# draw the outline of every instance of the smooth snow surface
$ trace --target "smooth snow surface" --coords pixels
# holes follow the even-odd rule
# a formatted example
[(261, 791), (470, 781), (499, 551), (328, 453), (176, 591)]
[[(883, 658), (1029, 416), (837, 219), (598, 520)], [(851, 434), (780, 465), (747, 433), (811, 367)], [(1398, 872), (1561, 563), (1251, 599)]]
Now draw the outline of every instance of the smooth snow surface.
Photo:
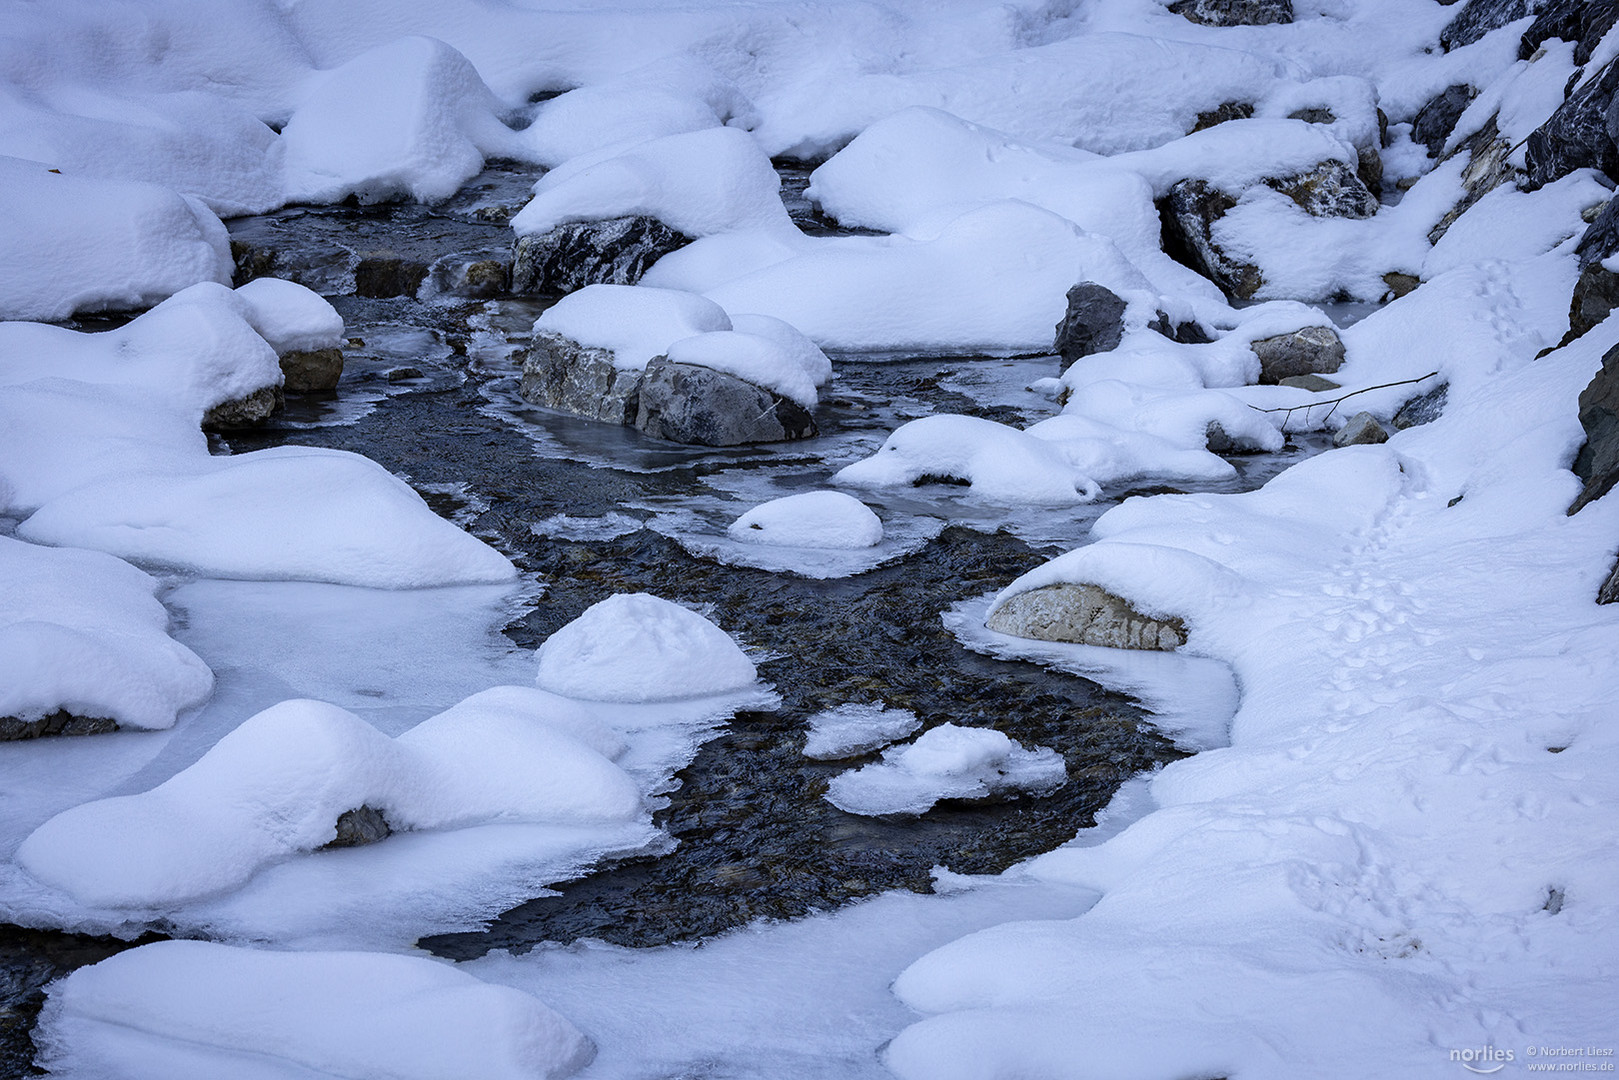
[(549, 308), (536, 321), (534, 331), (556, 333), (585, 346), (610, 351), (618, 368), (643, 369), (649, 360), (664, 353), (673, 342), (704, 333), (732, 330), (732, 324), (723, 309), (699, 296), (678, 290), (596, 284), (573, 292)]
[(858, 500), (839, 492), (824, 491), (788, 496), (759, 505), (743, 514), (728, 528), (729, 536), (743, 542), (792, 547), (854, 549), (873, 547), (884, 539), (882, 523), (875, 513)]
[(615, 595), (596, 604), (548, 638), (539, 648), (537, 683), (541, 688), (572, 697), (597, 701), (644, 702), (713, 695), (746, 687), (756, 679), (756, 668), (725, 632), (694, 611), (645, 593)]
[(303, 1080), (313, 1076), (414, 1079), (473, 1074), (493, 1080), (548, 1080), (572, 1075), (591, 1060), (595, 1048), (571, 1023), (526, 993), (482, 982), (444, 963), (414, 957), (344, 952), (292, 953), (230, 947), (196, 941), (164, 941), (139, 947), (78, 971), (54, 989), (38, 1034), (43, 1061), (55, 1075), (117, 1075), (136, 1080), (232, 1076), (263, 1080)]
[(1047, 747), (1025, 748), (999, 731), (946, 723), (930, 729), (909, 744), (884, 751), (882, 761), (836, 776), (828, 785), (827, 799), (845, 812), (868, 815), (924, 813), (941, 799), (973, 799), (1022, 790), (1043, 791), (1060, 785), (1068, 778), (1062, 756)]

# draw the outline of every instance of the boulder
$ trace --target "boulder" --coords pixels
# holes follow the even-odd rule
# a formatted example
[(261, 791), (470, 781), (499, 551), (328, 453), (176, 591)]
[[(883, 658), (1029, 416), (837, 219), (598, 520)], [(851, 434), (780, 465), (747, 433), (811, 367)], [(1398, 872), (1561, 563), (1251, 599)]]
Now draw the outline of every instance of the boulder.
[(1619, 345), (1604, 354), (1601, 368), (1579, 397), (1579, 419), (1587, 439), (1575, 458), (1572, 469), (1584, 483), (1584, 488), (1570, 508), (1570, 515), (1609, 492), (1619, 480)]
[(1378, 444), (1388, 441), (1390, 434), (1380, 421), (1369, 412), (1363, 411), (1353, 415), (1333, 437), (1333, 445), (1338, 448), (1354, 445), (1367, 445)]
[(1318, 393), (1341, 389), (1341, 384), (1314, 374), (1304, 374), (1283, 377), (1276, 383), (1281, 386), (1296, 388)]
[(1530, 60), (1546, 41), (1553, 38), (1575, 43), (1574, 61), (1579, 67), (1588, 63), (1598, 42), (1619, 20), (1619, 0), (1552, 0), (1520, 39), (1519, 56), (1520, 60)]
[(1615, 146), (1615, 123), (1608, 118), (1614, 113), (1614, 96), (1619, 87), (1619, 58), (1606, 64), (1595, 77), (1569, 95), (1544, 123), (1529, 135), (1525, 147), (1525, 190), (1534, 190), (1581, 168), (1596, 168), (1611, 178), (1619, 178), (1619, 147)]
[(1208, 129), (1230, 120), (1252, 118), (1255, 107), (1249, 103), (1237, 101), (1227, 101), (1213, 109), (1199, 113), (1189, 134)]
[(1187, 179), (1175, 183), (1159, 204), (1165, 252), (1215, 282), (1230, 296), (1240, 299), (1251, 298), (1264, 283), (1258, 267), (1230, 257), (1212, 241), (1212, 226), (1236, 203), (1236, 199), (1200, 179)]
[(1239, 436), (1232, 436), (1218, 420), (1211, 420), (1207, 425), (1205, 433), (1206, 448), (1209, 452), (1224, 456), (1266, 452), (1266, 447), (1251, 439)]
[(1293, 176), (1265, 181), (1267, 185), (1287, 196), (1312, 216), (1363, 219), (1375, 215), (1379, 207), (1378, 200), (1354, 169), (1337, 159), (1322, 162), (1307, 172)]
[(1039, 588), (1014, 595), (993, 609), (986, 623), (989, 630), (1024, 638), (1129, 649), (1170, 651), (1186, 642), (1185, 624), (1178, 618), (1158, 619), (1141, 614), (1122, 598), (1095, 585), (1065, 583)]
[(371, 298), (414, 297), (427, 276), (428, 265), (390, 251), (371, 251), (361, 255), (354, 269), (354, 291), (357, 296)]
[(114, 720), (107, 718), (78, 716), (62, 709), (43, 716), (25, 719), (20, 717), (0, 717), (0, 742), (13, 741), (60, 735), (71, 736), (108, 733), (118, 730), (119, 726)]
[(1411, 140), (1426, 147), (1429, 157), (1438, 157), (1461, 115), (1476, 96), (1476, 89), (1466, 84), (1459, 83), (1451, 85), (1431, 99), (1419, 110), (1412, 122)]
[(284, 406), (283, 387), (276, 385), (262, 388), (242, 397), (216, 405), (207, 412), (202, 421), (202, 427), (211, 430), (227, 430), (256, 426)]
[(611, 350), (583, 346), (570, 338), (552, 332), (536, 331), (522, 370), (519, 392), (523, 398), (537, 405), (584, 418), (618, 424), (634, 424), (638, 405), (637, 398), (642, 378), (642, 371), (617, 367)]
[(1434, 421), (1442, 414), (1448, 398), (1448, 383), (1440, 383), (1439, 385), (1406, 401), (1395, 413), (1392, 419), (1393, 426), (1399, 430), (1421, 425)]
[(1619, 602), (1619, 563), (1617, 563), (1604, 583), (1598, 590), (1597, 600), (1598, 605)]
[(1070, 288), (1066, 294), (1067, 308), (1062, 320), (1056, 325), (1053, 349), (1061, 358), (1065, 366), (1084, 356), (1108, 351), (1118, 347), (1123, 335), (1123, 317), (1127, 303), (1106, 287), (1087, 280)]
[(321, 392), (335, 390), (339, 382), (344, 366), (343, 352), (339, 347), (312, 350), (294, 350), (281, 354), (279, 359), (284, 378), (284, 391), (294, 393)]
[(1582, 271), (1599, 262), (1619, 253), (1619, 199), (1609, 199), (1588, 223), (1587, 227), (1576, 247), (1578, 263)]
[(650, 216), (635, 216), (594, 221), (565, 223), (542, 233), (520, 236), (514, 245), (511, 272), (511, 290), (518, 294), (550, 294), (571, 292), (591, 284), (634, 285), (659, 258), (690, 243), (691, 239)]
[(1445, 52), (1476, 42), (1491, 31), (1528, 16), (1538, 15), (1552, 5), (1555, 0), (1470, 0), (1441, 32), (1440, 43)]
[(1619, 307), (1619, 275), (1607, 269), (1599, 262), (1591, 262), (1582, 272), (1572, 295), (1569, 318), (1570, 329), (1559, 344), (1565, 344), (1581, 336), (1606, 319), (1615, 307)]
[(1508, 181), (1516, 179), (1517, 173), (1509, 159), (1511, 147), (1499, 133), (1496, 120), (1493, 116), (1480, 130), (1463, 141), (1453, 153), (1466, 153), (1470, 157), (1462, 175), (1463, 197), (1451, 210), (1447, 212), (1428, 234), (1429, 244), (1436, 244), (1454, 222), (1488, 192)]
[(1415, 290), (1421, 283), (1421, 279), (1414, 275), (1396, 271), (1390, 271), (1381, 276), (1388, 289), (1387, 299), (1397, 299), (1406, 295)]
[(640, 384), (634, 425), (647, 436), (679, 443), (721, 447), (767, 442), (790, 441), (815, 436), (819, 431), (811, 414), (796, 402), (730, 374), (695, 365), (672, 362), (660, 356), (649, 363)]
[(510, 279), (510, 264), (507, 258), (490, 257), (489, 253), (464, 253), (438, 259), (431, 268), (430, 275), (434, 289), (438, 294), (475, 299), (486, 299), (501, 296), (508, 291)]
[(367, 804), (341, 813), (336, 822), (336, 837), (324, 846), (328, 849), (363, 846), (381, 841), (392, 834), (392, 829), (379, 811)]
[(1261, 384), (1275, 384), (1291, 376), (1331, 374), (1339, 369), (1345, 357), (1345, 348), (1335, 330), (1325, 326), (1314, 326), (1252, 342), (1251, 349), (1259, 357)]
[(1223, 27), (1292, 23), (1294, 14), (1292, 0), (1176, 0), (1169, 5), (1169, 10), (1202, 25)]

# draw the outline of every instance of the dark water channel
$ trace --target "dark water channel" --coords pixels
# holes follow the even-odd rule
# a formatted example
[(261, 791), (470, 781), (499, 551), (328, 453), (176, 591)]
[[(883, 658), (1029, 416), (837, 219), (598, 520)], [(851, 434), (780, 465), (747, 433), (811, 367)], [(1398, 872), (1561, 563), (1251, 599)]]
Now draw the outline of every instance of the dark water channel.
[[(294, 398), (265, 427), (212, 437), (216, 454), (293, 444), (356, 450), (410, 481), (435, 508), (499, 548), (547, 589), (534, 609), (505, 629), (515, 645), (531, 649), (590, 605), (618, 591), (643, 591), (697, 606), (749, 647), (783, 701), (778, 711), (741, 713), (697, 753), (655, 819), (675, 841), (670, 853), (613, 864), (499, 916), (485, 931), (425, 938), (423, 947), (454, 960), (588, 937), (638, 947), (709, 936), (760, 918), (792, 918), (894, 887), (929, 892), (932, 868), (987, 874), (1067, 841), (1130, 776), (1183, 755), (1129, 703), (1077, 677), (969, 653), (943, 627), (938, 614), (956, 601), (994, 590), (1063, 549), (1005, 531), (1006, 516), (975, 514), (958, 489), (928, 488), (870, 499), (886, 519), (937, 512), (953, 522), (908, 554), (854, 577), (824, 580), (721, 564), (650, 528), (654, 505), (704, 504), (713, 518), (714, 491), (758, 481), (789, 490), (826, 486), (833, 469), (870, 451), (899, 423), (933, 412), (958, 412), (1024, 425), (1055, 409), (1020, 390), (1026, 370), (1006, 362), (957, 357), (877, 363), (842, 360), (831, 394), (817, 414), (823, 435), (806, 443), (717, 451), (650, 443), (635, 432), (541, 413), (514, 397), (527, 329), (546, 301), (505, 297), (499, 277), (467, 268), (509, 257), (508, 215), (524, 201), (532, 175), (497, 166), (443, 206), (299, 208), (231, 223), (240, 277), (268, 273), (300, 280), (328, 296), (346, 317), (350, 339), (342, 385), (333, 395)], [(809, 715), (848, 702), (910, 709), (929, 727), (945, 722), (1000, 729), (1022, 744), (1054, 747), (1067, 761), (1068, 781), (1053, 792), (982, 804), (947, 801), (921, 817), (868, 818), (842, 813), (822, 798), (831, 776), (876, 757), (820, 763), (801, 754)], [(14, 930), (0, 942), (0, 1074), (27, 1069), (29, 1031), (44, 981), (128, 944)], [(573, 540), (538, 535), (531, 526), (559, 514), (597, 519), (612, 512), (645, 522)], [(839, 231), (802, 199), (804, 174), (784, 169), (784, 200), (802, 228), (821, 235)], [(1240, 460), (1241, 475), (1220, 490), (1255, 488), (1301, 451)], [(1082, 542), (1090, 519), (1118, 497), (1074, 517), (1062, 545)], [(759, 500), (742, 498), (721, 507), (731, 518)]]

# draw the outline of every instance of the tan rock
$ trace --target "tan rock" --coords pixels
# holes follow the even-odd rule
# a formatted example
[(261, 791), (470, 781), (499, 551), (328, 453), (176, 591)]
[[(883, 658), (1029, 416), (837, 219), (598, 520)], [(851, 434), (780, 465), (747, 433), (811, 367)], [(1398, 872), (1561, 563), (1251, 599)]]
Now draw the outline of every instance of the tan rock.
[(1092, 584), (1062, 583), (1014, 595), (992, 611), (985, 625), (992, 630), (1018, 637), (1128, 649), (1170, 651), (1185, 643), (1186, 632), (1183, 620), (1173, 617), (1158, 619), (1140, 613), (1120, 597)]

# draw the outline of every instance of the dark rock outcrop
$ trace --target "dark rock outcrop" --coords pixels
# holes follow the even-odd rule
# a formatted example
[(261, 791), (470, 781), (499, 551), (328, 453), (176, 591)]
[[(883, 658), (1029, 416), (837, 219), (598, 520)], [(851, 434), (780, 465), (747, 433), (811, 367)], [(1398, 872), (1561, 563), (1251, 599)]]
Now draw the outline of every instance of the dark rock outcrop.
[(637, 413), (637, 397), (643, 373), (617, 367), (609, 350), (584, 346), (563, 335), (541, 331), (534, 334), (522, 371), (519, 392), (524, 399), (541, 406), (584, 418), (618, 424), (633, 424)]
[(257, 425), (282, 408), (285, 402), (282, 387), (277, 385), (262, 388), (242, 397), (216, 405), (204, 415), (201, 426), (205, 429), (224, 430), (251, 427)]
[(1590, 81), (1572, 92), (1542, 125), (1529, 135), (1525, 149), (1525, 189), (1534, 190), (1580, 168), (1596, 168), (1612, 178), (1619, 178), (1619, 147), (1615, 147), (1615, 135), (1619, 130), (1619, 116), (1614, 108), (1615, 91), (1619, 89), (1619, 60), (1611, 61)]
[(1376, 197), (1353, 169), (1341, 161), (1329, 160), (1302, 174), (1266, 181), (1267, 185), (1287, 196), (1312, 216), (1362, 219), (1374, 216), (1380, 206)]
[(1588, 62), (1597, 43), (1619, 20), (1619, 0), (1552, 0), (1520, 39), (1519, 58), (1528, 61), (1548, 39), (1557, 39), (1575, 43), (1574, 62), (1581, 67)]
[(354, 291), (357, 296), (372, 298), (414, 297), (425, 279), (428, 271), (427, 264), (387, 251), (373, 251), (362, 254), (354, 270)]
[(819, 433), (812, 415), (799, 404), (769, 390), (726, 373), (699, 366), (677, 363), (658, 356), (649, 363), (640, 384), (635, 426), (650, 437), (681, 443), (719, 447), (803, 439)]
[(1538, 15), (1549, 7), (1554, 0), (1470, 0), (1455, 18), (1440, 32), (1440, 45), (1448, 51), (1477, 42), (1489, 32), (1531, 15)]
[(1441, 383), (1436, 387), (1409, 399), (1396, 411), (1391, 421), (1393, 426), (1399, 430), (1428, 423), (1439, 418), (1443, 411), (1448, 399), (1448, 383)]
[(1619, 199), (1610, 199), (1589, 223), (1576, 248), (1579, 266), (1583, 271), (1594, 263), (1602, 261), (1619, 252)]
[(1236, 454), (1248, 454), (1264, 452), (1267, 448), (1250, 439), (1232, 436), (1218, 420), (1208, 422), (1205, 433), (1206, 449), (1212, 453), (1224, 456)]
[(1123, 317), (1127, 303), (1110, 290), (1096, 282), (1084, 281), (1070, 288), (1066, 294), (1067, 308), (1062, 320), (1056, 325), (1053, 351), (1060, 356), (1065, 366), (1082, 357), (1115, 349), (1123, 338)]
[(1030, 590), (1010, 597), (990, 614), (985, 625), (994, 631), (1024, 638), (1141, 650), (1171, 651), (1186, 642), (1186, 629), (1180, 618), (1155, 618), (1142, 614), (1123, 599), (1095, 585), (1063, 583)]
[(325, 845), (326, 849), (363, 846), (384, 840), (394, 832), (379, 811), (367, 805), (346, 811), (338, 817), (336, 824), (336, 837)]
[(1619, 275), (1604, 268), (1600, 262), (1593, 262), (1583, 270), (1574, 290), (1569, 313), (1570, 329), (1559, 344), (1565, 344), (1582, 336), (1592, 328), (1605, 320), (1615, 307), (1619, 307)]
[(1213, 109), (1199, 113), (1189, 134), (1208, 129), (1231, 120), (1252, 118), (1255, 107), (1249, 103), (1237, 101), (1227, 101)]
[(555, 294), (571, 292), (591, 284), (634, 285), (658, 259), (692, 241), (651, 216), (637, 216), (560, 225), (543, 233), (520, 237), (514, 245), (511, 272), (511, 291), (518, 294)]
[(1338, 370), (1345, 357), (1345, 348), (1337, 333), (1329, 326), (1312, 326), (1288, 333), (1254, 341), (1250, 347), (1260, 360), (1260, 384), (1274, 384), (1293, 376), (1330, 374)]
[(341, 348), (334, 347), (318, 350), (290, 351), (281, 355), (279, 359), (284, 378), (283, 391), (293, 393), (324, 392), (336, 389), (344, 367), (343, 354)]
[(1291, 23), (1294, 17), (1292, 0), (1176, 0), (1169, 7), (1170, 11), (1181, 15), (1191, 21), (1204, 25), (1221, 27)]
[(1619, 345), (1604, 354), (1601, 368), (1579, 397), (1579, 420), (1586, 434), (1586, 439), (1571, 468), (1584, 483), (1584, 488), (1569, 510), (1570, 514), (1608, 493), (1619, 480)]
[(1505, 139), (1500, 136), (1496, 120), (1493, 116), (1482, 128), (1459, 144), (1454, 153), (1465, 153), (1470, 156), (1462, 175), (1463, 197), (1429, 232), (1428, 239), (1431, 244), (1437, 243), (1454, 222), (1488, 192), (1508, 181), (1516, 179), (1517, 172), (1508, 159), (1511, 149)]
[(1477, 90), (1466, 84), (1453, 84), (1428, 101), (1418, 112), (1413, 121), (1411, 140), (1426, 147), (1429, 157), (1438, 157), (1461, 115), (1476, 96)]
[(72, 736), (109, 733), (119, 729), (119, 725), (111, 718), (85, 717), (61, 710), (43, 716), (26, 719), (18, 717), (0, 717), (0, 742), (14, 741), (53, 736)]

